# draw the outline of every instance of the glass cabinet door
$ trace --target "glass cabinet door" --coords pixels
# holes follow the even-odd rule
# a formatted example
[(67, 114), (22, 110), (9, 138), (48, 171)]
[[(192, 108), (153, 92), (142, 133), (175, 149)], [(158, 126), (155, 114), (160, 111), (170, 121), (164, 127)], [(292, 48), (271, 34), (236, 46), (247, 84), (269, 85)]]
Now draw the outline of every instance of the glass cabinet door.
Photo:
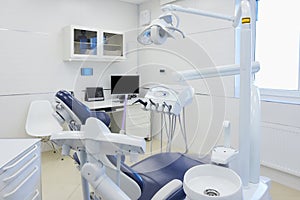
[(73, 29), (74, 39), (73, 37), (74, 49), (74, 55), (96, 55), (98, 54), (97, 49), (97, 31), (86, 30), (82, 29), (75, 29), (77, 28)]
[(123, 57), (124, 52), (123, 51), (123, 34), (112, 33), (108, 32), (103, 32), (103, 55), (106, 56), (119, 56)]

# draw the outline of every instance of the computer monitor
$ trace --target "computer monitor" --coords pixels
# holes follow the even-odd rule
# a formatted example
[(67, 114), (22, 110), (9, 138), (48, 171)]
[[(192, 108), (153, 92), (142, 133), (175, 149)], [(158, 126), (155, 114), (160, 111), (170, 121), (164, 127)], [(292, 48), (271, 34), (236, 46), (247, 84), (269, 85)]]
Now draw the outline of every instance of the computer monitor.
[(139, 94), (140, 78), (139, 75), (133, 74), (135, 75), (131, 75), (125, 74), (123, 75), (111, 75), (111, 94), (116, 95), (135, 94)]
[(103, 89), (102, 87), (88, 87), (86, 88), (85, 97), (85, 101), (102, 101), (104, 100), (104, 96)]

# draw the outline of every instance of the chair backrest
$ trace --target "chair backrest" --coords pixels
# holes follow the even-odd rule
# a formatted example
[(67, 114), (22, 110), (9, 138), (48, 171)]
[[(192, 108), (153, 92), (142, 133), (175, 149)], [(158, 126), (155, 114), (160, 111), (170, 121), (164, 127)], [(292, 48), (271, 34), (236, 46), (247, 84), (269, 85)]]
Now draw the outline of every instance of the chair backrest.
[(90, 109), (77, 99), (73, 96), (69, 92), (64, 90), (61, 90), (57, 92), (55, 96), (57, 98), (65, 104), (79, 119), (81, 123), (81, 124), (85, 124), (86, 119), (90, 117), (91, 116)]
[(69, 117), (77, 123), (77, 124), (84, 125), (86, 121), (89, 117), (94, 117), (99, 119), (107, 126), (109, 126), (110, 122), (110, 118), (108, 114), (104, 112), (98, 111), (92, 111), (85, 105), (76, 98), (72, 96), (70, 92), (63, 90), (61, 90), (57, 92), (55, 96), (57, 101), (62, 104), (64, 110), (68, 113)]
[(51, 136), (52, 133), (60, 131), (63, 129), (56, 119), (52, 115), (54, 111), (52, 107), (50, 102), (46, 100), (36, 100), (31, 102), (28, 113), (26, 122), (25, 129), (28, 135), (36, 137), (42, 137)]

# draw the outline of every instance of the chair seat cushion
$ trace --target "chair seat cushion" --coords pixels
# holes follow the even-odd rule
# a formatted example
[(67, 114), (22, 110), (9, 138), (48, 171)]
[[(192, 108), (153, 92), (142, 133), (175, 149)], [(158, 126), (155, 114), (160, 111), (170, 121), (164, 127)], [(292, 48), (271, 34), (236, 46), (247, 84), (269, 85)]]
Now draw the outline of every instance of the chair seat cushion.
[[(161, 153), (149, 157), (133, 165), (132, 169), (136, 172), (142, 177), (143, 181), (143, 191), (141, 196), (138, 200), (147, 200), (151, 199), (158, 190), (165, 185), (170, 181), (174, 179), (178, 179), (183, 181), (183, 178), (186, 171), (192, 167), (197, 165), (204, 164), (202, 161), (193, 159), (185, 154), (177, 153)], [(168, 199), (176, 199), (176, 200), (185, 198), (185, 194), (182, 188), (174, 194)]]

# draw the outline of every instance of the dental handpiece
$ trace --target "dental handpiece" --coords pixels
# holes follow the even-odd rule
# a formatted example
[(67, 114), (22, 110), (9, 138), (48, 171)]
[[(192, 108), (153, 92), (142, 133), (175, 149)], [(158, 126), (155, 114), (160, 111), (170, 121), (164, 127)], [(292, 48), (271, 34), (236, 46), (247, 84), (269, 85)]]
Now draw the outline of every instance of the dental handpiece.
[(140, 99), (137, 100), (133, 103), (131, 104), (133, 105), (137, 103), (139, 103), (143, 105), (145, 108), (147, 106), (147, 102), (143, 101)]
[(154, 108), (158, 108), (159, 104), (158, 103), (154, 103), (150, 98), (149, 100), (151, 104), (152, 105), (156, 107)]
[(165, 102), (163, 102), (163, 105), (168, 108), (169, 113), (170, 112), (172, 108), (172, 105), (169, 105)]

